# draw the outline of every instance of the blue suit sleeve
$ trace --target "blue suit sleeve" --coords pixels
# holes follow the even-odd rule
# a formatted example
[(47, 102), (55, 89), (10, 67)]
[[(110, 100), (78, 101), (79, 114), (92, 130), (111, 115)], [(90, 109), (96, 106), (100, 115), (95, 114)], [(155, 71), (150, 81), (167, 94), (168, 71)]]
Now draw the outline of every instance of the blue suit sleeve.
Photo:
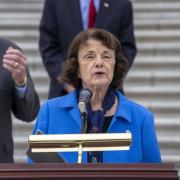
[[(44, 134), (47, 134), (48, 132), (48, 119), (49, 115), (48, 111), (49, 113), (48, 108), (48, 102), (46, 101), (41, 107), (39, 113), (34, 127), (32, 131), (32, 134), (36, 134), (39, 130), (40, 131)], [(33, 162), (31, 158), (29, 157), (28, 156), (27, 163), (32, 164)]]
[(161, 162), (161, 158), (159, 146), (155, 130), (154, 121), (154, 117), (152, 112), (148, 111), (148, 112), (144, 120), (144, 122), (142, 128), (142, 146), (143, 158), (143, 162), (152, 163), (159, 163)]
[(35, 125), (33, 129), (32, 134), (36, 134), (38, 130), (39, 131), (40, 131), (44, 134), (48, 134), (48, 128), (49, 116), (48, 101), (46, 101), (41, 107), (38, 115), (37, 118)]

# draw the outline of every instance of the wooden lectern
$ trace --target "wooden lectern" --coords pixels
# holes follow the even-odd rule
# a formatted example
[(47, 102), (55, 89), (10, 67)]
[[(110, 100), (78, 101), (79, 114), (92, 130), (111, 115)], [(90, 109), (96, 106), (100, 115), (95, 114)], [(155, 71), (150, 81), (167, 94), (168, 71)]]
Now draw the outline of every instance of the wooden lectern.
[(64, 164), (0, 164), (0, 180), (43, 180), (99, 180), (179, 180), (177, 173), (172, 164), (68, 164), (62, 163)]

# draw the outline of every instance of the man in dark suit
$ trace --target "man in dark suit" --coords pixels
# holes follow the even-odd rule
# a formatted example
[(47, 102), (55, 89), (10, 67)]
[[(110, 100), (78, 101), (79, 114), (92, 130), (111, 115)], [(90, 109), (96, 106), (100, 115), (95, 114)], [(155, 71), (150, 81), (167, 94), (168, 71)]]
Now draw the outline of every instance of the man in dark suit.
[(18, 46), (11, 42), (7, 40), (0, 38), (0, 163), (9, 163), (13, 162), (13, 146), (12, 129), (12, 125), (11, 112), (19, 119), (29, 122), (34, 120), (39, 110), (40, 103), (39, 102), (39, 98), (36, 92), (31, 78), (27, 69), (27, 62), (26, 58)]
[[(90, 0), (46, 0), (44, 6), (43, 14), (40, 25), (40, 39), (39, 44), (40, 48), (40, 52), (42, 56), (43, 62), (51, 80), (50, 85), (49, 98), (56, 97), (62, 95), (67, 91), (70, 86), (64, 85), (60, 85), (57, 78), (61, 71), (62, 64), (66, 58), (67, 50), (70, 43), (76, 34), (83, 30), (88, 28), (86, 24), (88, 20), (87, 16), (87, 6), (90, 6)], [(136, 54), (136, 48), (134, 35), (133, 22), (133, 14), (132, 5), (129, 0), (94, 0), (94, 2), (97, 14), (94, 26), (96, 28), (102, 28), (107, 30), (112, 33), (118, 38), (122, 45), (123, 52), (129, 63), (129, 69), (132, 64)]]

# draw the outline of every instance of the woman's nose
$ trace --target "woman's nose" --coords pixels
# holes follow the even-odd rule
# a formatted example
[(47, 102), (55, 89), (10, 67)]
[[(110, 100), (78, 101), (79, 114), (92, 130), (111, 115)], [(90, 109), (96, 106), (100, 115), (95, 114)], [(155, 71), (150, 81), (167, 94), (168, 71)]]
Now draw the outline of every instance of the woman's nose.
[(101, 57), (97, 57), (96, 61), (95, 64), (96, 62), (96, 67), (103, 67), (103, 59)]

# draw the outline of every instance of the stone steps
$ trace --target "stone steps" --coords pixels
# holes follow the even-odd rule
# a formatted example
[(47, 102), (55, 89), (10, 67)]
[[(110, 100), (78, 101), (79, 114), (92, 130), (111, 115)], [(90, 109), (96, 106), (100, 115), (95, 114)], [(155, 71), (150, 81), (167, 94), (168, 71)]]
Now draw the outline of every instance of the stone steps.
[(137, 43), (137, 47), (139, 50), (138, 52), (140, 56), (141, 54), (150, 56), (155, 55), (173, 55), (171, 56), (176, 55), (180, 55), (180, 42), (169, 42), (165, 43), (151, 42), (145, 42), (141, 43)]
[[(177, 108), (179, 108), (179, 103), (178, 105), (179, 100), (178, 99), (180, 95), (180, 93), (179, 89), (176, 88), (174, 91), (169, 88), (168, 90), (167, 88), (167, 93), (165, 88), (152, 88), (142, 87), (138, 88), (134, 87), (125, 88), (125, 94), (132, 99), (136, 100), (138, 102), (145, 104), (151, 104), (151, 106), (155, 106), (152, 104), (161, 102), (165, 100), (167, 101), (165, 102), (172, 103), (176, 103)], [(157, 104), (155, 107), (157, 108)], [(174, 108), (174, 107), (175, 106), (171, 107)]]
[(36, 3), (28, 2), (19, 3), (17, 2), (10, 2), (12, 3), (8, 2), (4, 3), (5, 2), (0, 2), (0, 12), (4, 14), (5, 12), (5, 14), (10, 12), (11, 13), (18, 13), (31, 12), (31, 13), (35, 12), (36, 13), (37, 11), (39, 15), (42, 10), (43, 6), (42, 2), (34, 2)]
[(133, 68), (132, 70), (127, 76), (124, 85), (128, 90), (128, 87), (135, 86), (139, 87), (140, 86), (149, 86), (149, 85), (153, 86), (157, 86), (157, 87), (161, 86), (166, 88), (166, 86), (174, 87), (175, 86), (179, 85), (180, 79), (180, 73), (176, 69), (175, 72), (173, 72), (170, 70), (163, 70), (158, 72), (157, 70), (155, 71), (149, 72), (147, 67), (147, 71), (145, 71), (146, 69), (146, 67), (144, 71), (139, 70), (139, 72), (133, 72)]
[(180, 40), (180, 31), (178, 30), (162, 30), (164, 29), (159, 30), (155, 29), (157, 30), (141, 30), (135, 31), (135, 35), (138, 42), (138, 43), (143, 42), (155, 42), (160, 43), (175, 42), (179, 42)]
[(179, 18), (175, 18), (170, 20), (166, 19), (158, 19), (160, 20), (154, 19), (148, 19), (148, 21), (145, 19), (134, 19), (134, 25), (136, 32), (137, 30), (146, 29), (148, 30), (153, 29), (159, 29), (157, 30), (165, 29), (163, 30), (169, 29), (173, 30), (175, 29), (179, 29), (180, 27), (180, 23)]
[[(175, 68), (176, 66), (180, 66), (179, 60), (179, 56), (175, 56), (176, 55), (172, 56), (137, 56), (135, 60), (135, 62), (132, 66), (136, 68), (136, 71), (138, 68), (138, 70), (142, 68), (143, 71), (145, 67), (146, 68), (149, 68), (149, 65), (151, 69), (148, 70), (155, 70), (154, 69), (155, 67), (159, 67), (157, 68), (162, 69), (166, 68), (171, 67)], [(153, 66), (153, 69), (152, 68)]]
[(35, 29), (27, 30), (29, 29), (24, 30), (16, 29), (17, 30), (11, 29), (12, 30), (3, 29), (5, 30), (0, 30), (1, 37), (5, 38), (10, 39), (13, 41), (19, 41), (21, 40), (22, 42), (33, 41), (37, 41), (39, 37), (39, 33), (37, 29), (33, 30)]
[(179, 1), (175, 2), (172, 3), (172, 2), (173, 1), (164, 3), (160, 2), (157, 2), (156, 0), (156, 5), (154, 5), (154, 2), (150, 1), (145, 2), (143, 1), (144, 2), (139, 2), (138, 4), (138, 2), (133, 4), (133, 7), (135, 14), (139, 14), (143, 12), (159, 12), (157, 13), (166, 12), (176, 12), (180, 10), (180, 3)]

